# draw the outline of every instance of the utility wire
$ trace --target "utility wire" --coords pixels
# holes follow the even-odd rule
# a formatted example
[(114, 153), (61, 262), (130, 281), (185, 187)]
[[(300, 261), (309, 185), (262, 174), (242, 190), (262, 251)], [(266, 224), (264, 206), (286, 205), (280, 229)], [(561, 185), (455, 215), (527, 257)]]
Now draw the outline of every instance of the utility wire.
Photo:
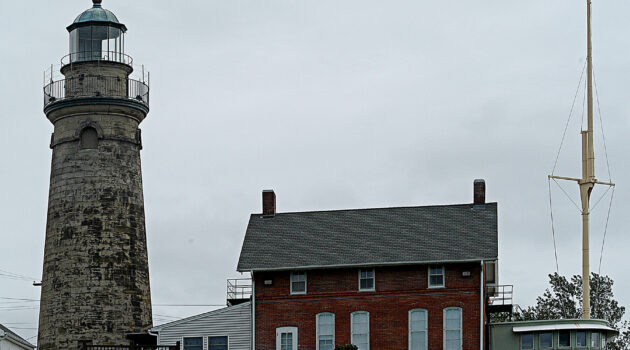
[(37, 302), (41, 301), (38, 299), (32, 299), (16, 298), (4, 297), (0, 297), (0, 299), (9, 300), (29, 301)]
[(164, 307), (208, 307), (225, 306), (225, 304), (153, 304), (153, 306)]
[(608, 186), (608, 187), (604, 193), (602, 195), (590, 209), (591, 212), (594, 211), (594, 210), (601, 201), (610, 190), (614, 186)]
[(580, 207), (570, 196), (558, 182), (556, 179), (553, 179), (554, 181), (557, 185), (571, 202), (573, 203), (578, 210), (578, 211), (582, 212), (582, 210)]
[(602, 246), (601, 248), (599, 265), (598, 270), (598, 274), (601, 275), (601, 270), (603, 255), (604, 248), (607, 231), (610, 215), (611, 208), (613, 199), (614, 197), (615, 189), (613, 186), (613, 192), (612, 190), (608, 211), (606, 221), (603, 238), (602, 242)]
[(11, 277), (11, 278), (29, 280), (37, 280), (39, 279), (29, 276), (23, 275), (0, 269), (0, 276)]
[(572, 116), (576, 100), (582, 84), (584, 73), (586, 66), (586, 62), (585, 62), (576, 91), (571, 107), (569, 115), (565, 127), (559, 148), (557, 154), (551, 174), (553, 175), (555, 172), (557, 165), (560, 153), (565, 139), (567, 130)]
[(612, 178), (607, 150), (606, 140), (604, 132), (604, 129), (602, 115), (600, 106), (598, 90), (597, 81), (595, 75), (595, 70), (593, 70), (593, 78), (595, 87), (597, 104), (600, 123), (600, 128), (602, 136), (605, 156), (607, 167), (609, 178), (609, 182), (612, 182)]
[(549, 199), (550, 211), (551, 221), (551, 225), (553, 241), (555, 260), (556, 267), (556, 271), (559, 275), (559, 268), (557, 250), (556, 244), (556, 240), (554, 224), (553, 209), (552, 203), (551, 182), (549, 177), (548, 179)]

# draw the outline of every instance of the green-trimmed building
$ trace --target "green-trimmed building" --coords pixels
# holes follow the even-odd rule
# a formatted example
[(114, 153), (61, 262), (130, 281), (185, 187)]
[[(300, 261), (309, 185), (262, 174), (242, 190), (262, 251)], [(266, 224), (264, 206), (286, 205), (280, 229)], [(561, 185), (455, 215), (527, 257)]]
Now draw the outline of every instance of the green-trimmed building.
[(586, 319), (568, 319), (564, 320), (541, 320), (497, 323), (489, 324), (489, 350), (544, 350), (551, 349), (555, 350), (590, 349), (595, 349), (599, 350), (606, 349), (607, 342), (618, 334), (616, 330), (610, 327), (606, 320)]

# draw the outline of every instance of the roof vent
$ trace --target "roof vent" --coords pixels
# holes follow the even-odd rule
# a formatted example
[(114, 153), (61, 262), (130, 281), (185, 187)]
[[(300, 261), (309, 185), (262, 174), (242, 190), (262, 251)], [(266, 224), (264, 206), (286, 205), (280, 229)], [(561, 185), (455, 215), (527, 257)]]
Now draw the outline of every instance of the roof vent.
[(473, 209), (481, 209), (485, 208), (486, 194), (486, 187), (485, 180), (481, 179), (475, 179), (473, 187)]
[(262, 211), (263, 217), (271, 217), (275, 216), (276, 210), (276, 196), (274, 190), (263, 190), (262, 195)]

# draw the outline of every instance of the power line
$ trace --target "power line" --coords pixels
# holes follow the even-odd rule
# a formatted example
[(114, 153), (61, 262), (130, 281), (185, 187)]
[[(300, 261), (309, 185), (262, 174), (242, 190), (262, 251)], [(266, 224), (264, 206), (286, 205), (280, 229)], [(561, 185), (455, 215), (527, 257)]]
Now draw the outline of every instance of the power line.
[(559, 275), (559, 268), (557, 251), (556, 240), (555, 229), (554, 224), (553, 209), (552, 202), (551, 181), (549, 177), (548, 179), (549, 201), (550, 208), (551, 224), (553, 242), (555, 261), (556, 267), (556, 271)]
[(569, 115), (565, 127), (559, 148), (556, 157), (553, 168), (551, 174), (553, 175), (556, 169), (561, 150), (565, 139), (567, 130), (572, 116), (575, 104), (581, 85), (583, 79), (584, 73), (586, 66), (586, 60), (585, 62), (576, 91), (571, 107)]
[(153, 304), (153, 306), (164, 307), (210, 307), (225, 306), (225, 304)]

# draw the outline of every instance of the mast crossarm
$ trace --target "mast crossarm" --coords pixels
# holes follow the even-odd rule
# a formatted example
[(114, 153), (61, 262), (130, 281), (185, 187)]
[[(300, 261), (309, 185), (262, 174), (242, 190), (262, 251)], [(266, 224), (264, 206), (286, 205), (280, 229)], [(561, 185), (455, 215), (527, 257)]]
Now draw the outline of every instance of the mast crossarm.
[(582, 179), (567, 177), (549, 175), (548, 178), (551, 179), (557, 179), (564, 180), (575, 181), (581, 184), (583, 183), (587, 183), (591, 182), (594, 184), (598, 184), (607, 185), (613, 187), (617, 185), (614, 183), (599, 181), (598, 180), (590, 181)]

